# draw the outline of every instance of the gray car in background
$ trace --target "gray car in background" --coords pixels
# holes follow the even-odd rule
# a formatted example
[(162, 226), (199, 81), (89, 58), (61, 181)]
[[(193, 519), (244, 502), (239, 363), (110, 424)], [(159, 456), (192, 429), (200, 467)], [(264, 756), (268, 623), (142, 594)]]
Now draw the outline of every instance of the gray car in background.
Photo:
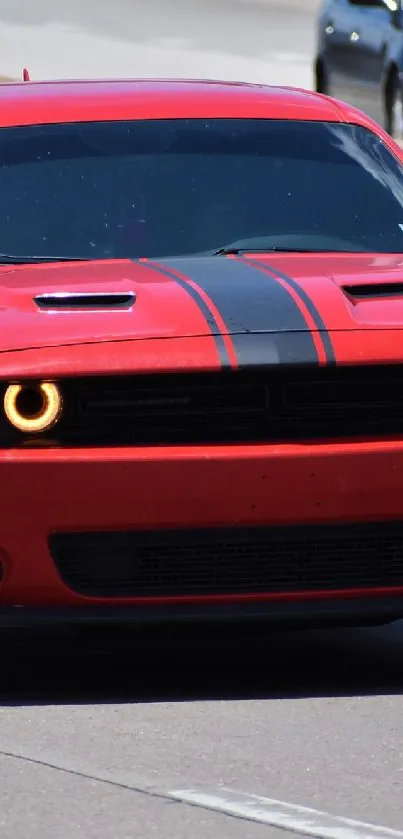
[(403, 99), (402, 95), (403, 73), (403, 0), (324, 0), (318, 14), (315, 62), (314, 67), (314, 85), (316, 90), (346, 101), (361, 109), (380, 124), (399, 141), (403, 141)]

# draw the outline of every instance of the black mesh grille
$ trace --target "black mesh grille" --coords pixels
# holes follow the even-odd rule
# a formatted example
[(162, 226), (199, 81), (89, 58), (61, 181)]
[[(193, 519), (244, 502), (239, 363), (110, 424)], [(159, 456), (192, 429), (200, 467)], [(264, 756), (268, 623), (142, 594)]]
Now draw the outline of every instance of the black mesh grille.
[(62, 579), (73, 591), (90, 596), (130, 597), (299, 592), (305, 591), (403, 586), (403, 521), (335, 526), (271, 527), (174, 531), (58, 533), (50, 537), (50, 550)]
[[(381, 435), (401, 435), (403, 431), (403, 367), (379, 367), (353, 368), (267, 368), (262, 371), (243, 371), (217, 374), (116, 376), (66, 380), (60, 383), (64, 393), (65, 413), (56, 429), (38, 439), (38, 446), (45, 441), (59, 445), (145, 445), (196, 443), (256, 442), (340, 438)], [(8, 432), (8, 441), (17, 445), (23, 439)], [(5, 439), (1, 430), (0, 439)]]

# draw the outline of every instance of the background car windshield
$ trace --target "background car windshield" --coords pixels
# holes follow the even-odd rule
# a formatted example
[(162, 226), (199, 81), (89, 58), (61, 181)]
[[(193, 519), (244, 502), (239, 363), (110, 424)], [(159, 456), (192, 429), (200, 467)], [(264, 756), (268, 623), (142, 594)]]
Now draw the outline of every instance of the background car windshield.
[(332, 250), (364, 250), (370, 252), (403, 252), (403, 168), (375, 134), (361, 127), (344, 124), (274, 120), (180, 119), (143, 121), (88, 123), (0, 129), (0, 251), (7, 254), (95, 258), (155, 257), (212, 251), (242, 238), (296, 234), (299, 245), (314, 250), (320, 247), (320, 237), (331, 236), (336, 243)]

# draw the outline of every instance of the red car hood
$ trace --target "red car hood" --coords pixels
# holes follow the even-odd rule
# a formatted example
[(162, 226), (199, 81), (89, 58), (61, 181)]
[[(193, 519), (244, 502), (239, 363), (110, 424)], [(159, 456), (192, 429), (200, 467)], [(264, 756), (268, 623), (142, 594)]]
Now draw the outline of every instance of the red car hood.
[[(1, 266), (0, 271), (0, 351), (89, 343), (208, 335), (226, 332), (230, 334), (299, 331), (403, 330), (403, 255), (270, 254), (244, 258), (210, 257), (191, 257), (157, 261), (112, 261), (19, 266)], [(85, 298), (79, 308), (59, 299), (45, 301), (46, 308), (41, 308), (35, 298), (41, 295), (112, 295), (118, 293), (134, 293), (136, 299), (130, 307), (115, 307), (112, 301), (97, 300), (97, 305)], [(301, 314), (299, 321), (295, 316), (296, 309)]]

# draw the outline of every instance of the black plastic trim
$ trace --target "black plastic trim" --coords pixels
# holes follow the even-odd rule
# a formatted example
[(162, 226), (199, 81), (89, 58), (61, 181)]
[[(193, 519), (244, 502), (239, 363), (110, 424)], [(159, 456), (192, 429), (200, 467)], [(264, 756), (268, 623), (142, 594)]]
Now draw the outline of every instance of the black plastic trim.
[(1, 606), (0, 611), (0, 629), (17, 628), (88, 625), (117, 625), (121, 624), (146, 625), (161, 625), (169, 623), (181, 623), (262, 622), (286, 627), (347, 626), (374, 626), (389, 623), (403, 618), (403, 600), (403, 596), (331, 599), (318, 601), (240, 603), (210, 604), (177, 604), (170, 606), (150, 606), (121, 607), (117, 606), (61, 607), (26, 607)]

